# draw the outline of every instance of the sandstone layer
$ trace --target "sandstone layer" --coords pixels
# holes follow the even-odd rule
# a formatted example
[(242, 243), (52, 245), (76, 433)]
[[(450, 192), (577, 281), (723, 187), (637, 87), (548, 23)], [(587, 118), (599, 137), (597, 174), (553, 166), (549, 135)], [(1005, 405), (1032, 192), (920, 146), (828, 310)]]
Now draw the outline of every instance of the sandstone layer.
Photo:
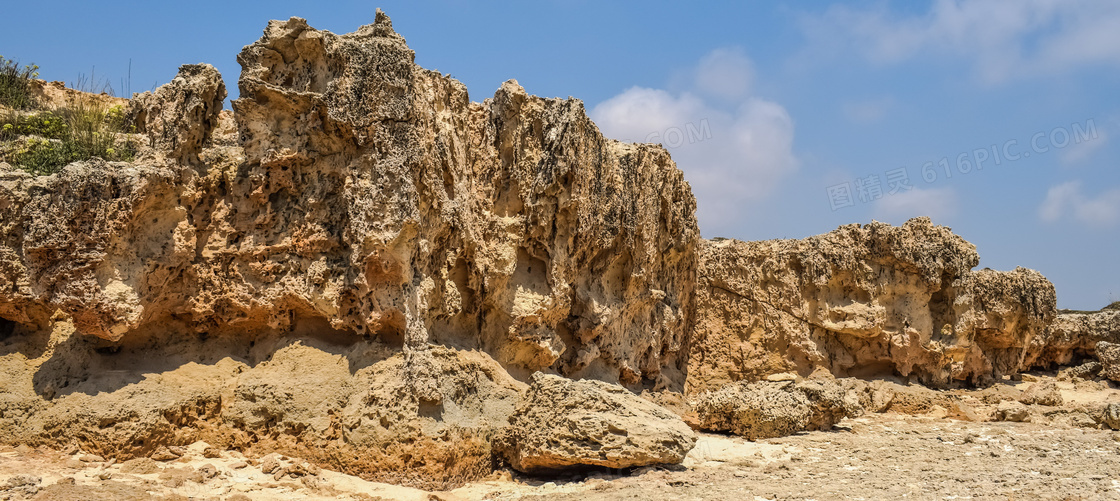
[(916, 218), (897, 228), (883, 223), (843, 226), (832, 232), (800, 240), (745, 242), (727, 240), (703, 242), (688, 382), (690, 393), (712, 390), (730, 382), (759, 380), (772, 373), (797, 372), (804, 376), (821, 367), (837, 376), (913, 375), (926, 384), (943, 387), (958, 382), (985, 383), (1020, 370), (1032, 341), (1042, 336), (1057, 311), (1054, 286), (1036, 271), (1020, 268), (1010, 272), (972, 271), (979, 260), (974, 246), (944, 227), (933, 225), (928, 218)]

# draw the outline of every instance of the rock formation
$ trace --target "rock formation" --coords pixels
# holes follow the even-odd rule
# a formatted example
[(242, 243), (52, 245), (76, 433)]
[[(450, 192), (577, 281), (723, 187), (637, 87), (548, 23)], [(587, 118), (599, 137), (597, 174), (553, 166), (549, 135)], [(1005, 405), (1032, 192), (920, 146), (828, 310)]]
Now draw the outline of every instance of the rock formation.
[(1110, 380), (1120, 382), (1120, 344), (1110, 343), (1105, 341), (1101, 341), (1096, 344), (1096, 353), (1100, 361), (1101, 366), (1100, 375)]
[(779, 437), (806, 430), (827, 430), (844, 418), (857, 416), (863, 412), (856, 392), (848, 392), (833, 379), (811, 379), (799, 381), (761, 381), (750, 383), (742, 381), (726, 385), (719, 390), (706, 393), (699, 397), (696, 407), (700, 428), (711, 431), (730, 432), (752, 440)]
[(531, 97), (514, 81), (505, 82), (491, 100), (471, 102), (461, 82), (415, 65), (413, 53), (381, 12), (374, 23), (346, 36), (312, 29), (301, 18), (275, 22), (237, 57), (243, 68), (233, 114), (221, 110), (226, 89), (210, 65), (185, 65), (173, 82), (130, 101), (127, 113), (144, 145), (134, 163), (79, 162), (40, 178), (0, 165), (0, 365), (8, 391), (0, 395), (0, 441), (57, 445), (72, 440), (109, 458), (128, 459), (199, 439), (256, 453), (291, 450), (333, 468), (385, 480), (439, 486), (474, 478), (491, 471), (490, 435), (507, 424), (527, 377), (539, 370), (647, 389), (683, 388), (698, 238), (691, 190), (664, 148), (606, 140), (587, 117), (581, 101)]
[(793, 371), (806, 375), (819, 367), (839, 376), (913, 375), (926, 384), (943, 387), (957, 381), (979, 383), (1017, 372), (1032, 341), (1043, 333), (1056, 312), (1054, 287), (1036, 271), (1020, 268), (1010, 272), (970, 271), (979, 263), (975, 247), (944, 227), (934, 226), (928, 218), (917, 218), (897, 228), (883, 223), (843, 226), (830, 233), (801, 240), (780, 240), (756, 242), (706, 241), (702, 244), (694, 329), (688, 379), (689, 392), (712, 390), (732, 381), (756, 381), (769, 374)]
[(199, 155), (216, 128), (227, 94), (221, 75), (213, 66), (207, 64), (183, 65), (176, 77), (169, 83), (152, 92), (146, 92), (136, 95), (130, 104), (130, 121), (136, 125), (137, 131), (148, 136), (150, 146), (154, 153), (167, 155), (167, 160), (190, 165), (200, 162)]
[(1042, 335), (1033, 340), (1024, 363), (1024, 370), (1034, 367), (1050, 367), (1056, 365), (1068, 365), (1083, 359), (1097, 357), (1097, 345), (1102, 341), (1120, 345), (1120, 303), (1114, 303), (1099, 311), (1062, 311)]
[[(810, 239), (757, 242), (700, 241), (691, 189), (665, 150), (658, 145), (621, 143), (603, 137), (577, 100), (536, 98), (510, 80), (483, 102), (471, 102), (463, 83), (415, 65), (413, 52), (380, 11), (374, 23), (346, 36), (315, 30), (300, 18), (270, 22), (262, 37), (237, 56), (242, 68), (232, 112), (223, 109), (226, 85), (211, 65), (185, 65), (173, 82), (127, 101), (102, 95), (99, 102), (124, 105), (140, 149), (134, 162), (78, 161), (51, 175), (36, 177), (0, 163), (0, 407), (0, 443), (75, 446), (110, 459), (175, 460), (177, 447), (201, 440), (257, 456), (280, 451), (367, 478), (439, 488), (482, 477), (499, 458), (525, 473), (589, 467), (624, 468), (681, 461), (695, 439), (682, 420), (650, 401), (671, 402), (684, 414), (686, 398), (698, 397), (702, 426), (757, 437), (831, 425), (858, 407), (841, 384), (822, 380), (753, 382), (778, 373), (913, 376), (926, 384), (983, 383), (1033, 364), (1062, 363), (1117, 337), (1113, 313), (1054, 318), (1054, 289), (1037, 271), (978, 271), (975, 247), (925, 218), (894, 227), (880, 223), (850, 225)], [(908, 408), (909, 389), (881, 384), (855, 392), (875, 409)], [(40, 101), (75, 99), (76, 91), (37, 83)]]
[(510, 425), (497, 442), (496, 453), (517, 470), (530, 473), (551, 472), (578, 467), (624, 468), (681, 462), (695, 443), (696, 436), (681, 418), (618, 386), (592, 380), (573, 381), (560, 377), (536, 373), (524, 399), (510, 419)]
[(410, 349), (437, 343), (485, 350), (506, 366), (528, 372), (544, 369), (637, 385), (682, 386), (686, 324), (694, 281), (697, 234), (692, 193), (666, 152), (657, 146), (625, 144), (603, 138), (577, 100), (540, 99), (510, 81), (484, 103), (471, 103), (461, 82), (414, 65), (413, 54), (382, 13), (376, 23), (344, 36), (313, 30), (301, 19), (270, 23), (263, 38), (243, 50), (239, 99), (234, 102), (239, 148), (217, 157), (201, 150), (217, 130), (224, 87), (213, 67), (188, 64), (170, 84), (134, 99), (130, 113), (158, 154), (132, 165), (75, 164), (56, 176), (37, 178), (8, 173), (0, 183), (3, 249), (0, 258), (0, 317), (42, 327), (56, 308), (74, 318), (79, 332), (114, 341), (153, 323), (194, 333), (295, 329), (302, 322), (327, 322), (334, 328)]

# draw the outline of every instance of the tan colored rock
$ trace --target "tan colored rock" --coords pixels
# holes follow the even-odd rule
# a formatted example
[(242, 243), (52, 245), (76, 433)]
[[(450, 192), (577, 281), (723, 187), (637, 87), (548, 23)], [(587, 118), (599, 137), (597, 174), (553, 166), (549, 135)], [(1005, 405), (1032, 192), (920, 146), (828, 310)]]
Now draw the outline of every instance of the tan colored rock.
[(1120, 403), (1108, 403), (1101, 407), (1098, 415), (1097, 420), (1101, 425), (1113, 430), (1120, 430)]
[(128, 106), (129, 100), (125, 98), (112, 96), (106, 92), (92, 93), (74, 89), (68, 88), (64, 82), (58, 81), (48, 81), (32, 79), (29, 88), (30, 94), (37, 107), (45, 109), (52, 109), (68, 107), (78, 103), (107, 108), (118, 106)]
[(495, 443), (495, 453), (519, 471), (531, 473), (546, 473), (577, 467), (627, 468), (651, 465), (680, 463), (695, 443), (696, 435), (678, 416), (618, 386), (594, 380), (573, 381), (558, 376), (535, 373), (524, 399), (510, 419), (510, 425)]
[[(222, 110), (227, 93), (220, 73), (210, 64), (197, 64), (180, 66), (178, 74), (171, 82), (151, 92), (138, 93), (129, 103), (128, 122), (136, 124), (136, 132), (148, 135), (151, 149), (169, 160), (191, 165), (199, 164), (199, 155), (218, 125), (219, 114)], [(145, 159), (140, 161), (157, 161), (160, 159)]]
[(1120, 344), (1101, 341), (1096, 344), (1096, 354), (1101, 364), (1101, 369), (1100, 373), (1101, 377), (1120, 382)]
[(6, 443), (75, 441), (95, 453), (128, 459), (199, 441), (257, 456), (283, 450), (369, 478), (443, 489), (491, 472), (491, 434), (509, 421), (524, 384), (517, 381), (540, 369), (655, 391), (684, 388), (698, 237), (691, 190), (663, 147), (626, 144), (603, 137), (578, 99), (540, 99), (509, 80), (488, 100), (472, 103), (462, 82), (415, 65), (414, 54), (383, 13), (372, 24), (346, 36), (315, 30), (298, 18), (270, 23), (261, 39), (239, 54), (242, 71), (233, 113), (220, 110), (225, 87), (210, 65), (185, 65), (173, 82), (129, 102), (129, 116), (148, 142), (135, 163), (76, 162), (52, 176), (35, 177), (9, 169), (0, 170), (0, 332), (19, 346), (0, 358), (6, 391), (0, 395), (0, 441)]
[(1033, 405), (1060, 406), (1063, 402), (1063, 398), (1061, 393), (1056, 384), (1051, 379), (1043, 382), (1033, 383), (1025, 390), (1019, 400), (1022, 404)]
[(1036, 367), (1049, 368), (1055, 365), (1069, 365), (1085, 359), (1092, 359), (1097, 357), (1096, 347), (1098, 342), (1120, 343), (1120, 301), (1098, 311), (1061, 311), (1042, 336), (1034, 339), (1024, 362), (1024, 369)]
[(1027, 406), (1017, 401), (1006, 400), (1000, 402), (995, 413), (995, 418), (998, 420), (1016, 422), (1029, 422), (1031, 419), (1030, 412)]
[(863, 412), (857, 394), (849, 392), (835, 380), (811, 379), (794, 382), (790, 381), (777, 382), (763, 381), (750, 383), (740, 382), (729, 384), (718, 390), (702, 394), (698, 399), (696, 406), (700, 427), (706, 431), (730, 432), (751, 440), (780, 437), (807, 430), (828, 430), (845, 417), (855, 417)]
[(0, 495), (5, 499), (32, 499), (42, 488), (42, 478), (38, 476), (27, 474), (17, 474), (9, 477), (0, 486)]
[(135, 458), (122, 463), (120, 469), (121, 473), (130, 474), (150, 474), (158, 472), (161, 468), (157, 462), (151, 458), (143, 457), (141, 458)]
[(56, 175), (40, 178), (10, 172), (0, 175), (0, 317), (36, 331), (59, 309), (73, 319), (79, 333), (115, 342), (158, 325), (169, 336), (213, 335), (220, 332), (261, 333), (331, 329), (359, 338), (367, 335), (404, 350), (439, 344), (486, 351), (507, 368), (526, 375), (540, 369), (638, 386), (683, 388), (686, 362), (686, 326), (691, 314), (698, 236), (691, 190), (663, 147), (620, 143), (603, 137), (579, 101), (531, 97), (514, 81), (505, 82), (491, 100), (471, 102), (461, 82), (415, 65), (413, 53), (383, 13), (374, 23), (346, 36), (315, 30), (300, 18), (271, 22), (260, 40), (246, 47), (238, 59), (243, 68), (232, 118), (220, 112), (224, 92), (218, 72), (206, 65), (185, 65), (173, 82), (133, 100), (130, 116), (151, 139), (152, 152), (133, 164), (75, 163)]
[(181, 455), (174, 452), (164, 446), (162, 446), (159, 448), (149, 456), (151, 460), (164, 462), (179, 459)]
[(779, 240), (756, 242), (704, 241), (701, 251), (701, 268), (697, 290), (697, 314), (691, 344), (688, 394), (714, 389), (730, 382), (760, 380), (771, 374), (794, 372), (807, 375), (821, 368), (839, 376), (913, 375), (926, 384), (943, 387), (958, 381), (983, 383), (1020, 369), (1027, 346), (1044, 331), (1055, 313), (1054, 287), (1037, 272), (1021, 268), (1011, 272), (969, 271), (979, 262), (974, 246), (944, 227), (933, 225), (928, 218), (917, 218), (897, 228), (883, 223), (843, 226), (833, 232), (801, 240)]

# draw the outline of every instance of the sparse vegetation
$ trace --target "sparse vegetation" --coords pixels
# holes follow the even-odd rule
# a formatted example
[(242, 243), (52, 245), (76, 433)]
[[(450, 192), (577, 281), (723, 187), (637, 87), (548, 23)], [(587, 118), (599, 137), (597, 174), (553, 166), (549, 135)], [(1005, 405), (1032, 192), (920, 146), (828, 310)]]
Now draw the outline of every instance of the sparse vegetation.
[(1115, 301), (1104, 307), (1099, 310), (1085, 310), (1063, 309), (1059, 309), (1058, 312), (1064, 314), (1091, 314), (1106, 311), (1120, 311), (1120, 301)]
[(35, 104), (30, 94), (30, 81), (38, 76), (38, 65), (26, 65), (21, 67), (18, 62), (0, 56), (0, 104), (12, 108), (21, 110), (30, 108)]
[[(19, 71), (17, 63), (0, 58), (0, 97), (5, 105), (11, 108), (0, 120), (0, 142), (3, 142), (2, 159), (25, 171), (35, 175), (47, 175), (57, 172), (67, 164), (96, 157), (112, 161), (118, 160), (127, 161), (132, 159), (136, 148), (129, 139), (120, 137), (119, 133), (128, 131), (124, 123), (125, 113), (121, 106), (105, 106), (104, 101), (91, 96), (79, 97), (58, 108), (50, 110), (36, 110), (28, 92), (30, 79), (37, 76), (37, 66), (27, 66)], [(86, 90), (79, 79), (78, 90)]]

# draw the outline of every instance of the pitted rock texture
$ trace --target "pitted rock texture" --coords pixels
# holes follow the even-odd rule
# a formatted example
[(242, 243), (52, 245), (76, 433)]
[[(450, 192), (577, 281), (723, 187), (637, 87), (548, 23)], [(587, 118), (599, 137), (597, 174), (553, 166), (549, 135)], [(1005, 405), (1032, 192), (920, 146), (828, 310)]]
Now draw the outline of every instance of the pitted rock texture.
[(211, 133), (217, 128), (219, 116), (227, 96), (225, 85), (218, 70), (209, 64), (182, 65), (177, 76), (169, 84), (162, 86), (153, 92), (146, 92), (137, 95), (130, 101), (128, 121), (134, 124), (137, 132), (148, 135), (151, 151), (166, 155), (168, 159), (191, 165), (200, 163), (199, 154), (210, 139)]
[(184, 336), (169, 339), (159, 330), (136, 332), (115, 345), (77, 333), (72, 322), (57, 321), (50, 335), (18, 333), (0, 342), (0, 378), (6, 382), (0, 396), (0, 443), (80, 447), (84, 450), (118, 462), (140, 457), (165, 461), (177, 459), (177, 449), (200, 440), (256, 458), (274, 452), (303, 457), (325, 467), (374, 480), (432, 488), (449, 488), (488, 474), (493, 470), (491, 443), (494, 432), (506, 426), (526, 386), (514, 379), (486, 353), (436, 346), (407, 353), (374, 340), (354, 342), (348, 333), (334, 332), (324, 325), (301, 326), (295, 334)]
[(684, 382), (686, 334), (695, 279), (698, 236), (691, 190), (663, 148), (604, 139), (579, 101), (530, 97), (515, 81), (505, 82), (492, 99), (472, 104), (462, 83), (414, 64), (414, 55), (383, 13), (374, 23), (346, 36), (315, 30), (300, 18), (271, 22), (261, 39), (241, 52), (240, 98), (233, 102), (236, 132), (224, 126), (220, 106), (225, 91), (215, 69), (205, 65), (184, 66), (173, 82), (134, 101), (130, 115), (151, 138), (153, 154), (132, 165), (91, 162), (69, 166), (57, 175), (39, 178), (5, 172), (0, 179), (0, 318), (43, 327), (56, 309), (73, 318), (79, 333), (116, 341), (153, 324), (185, 335), (289, 330), (307, 320), (411, 350), (433, 344), (484, 350), (516, 374), (547, 368), (572, 377), (591, 377), (638, 387), (682, 387)]
[(734, 381), (757, 381), (772, 373), (797, 372), (805, 376), (822, 367), (837, 376), (914, 375), (925, 384), (944, 387), (958, 381), (983, 383), (1018, 371), (1033, 340), (1041, 335), (1056, 314), (1054, 286), (1036, 271), (1020, 268), (1010, 272), (970, 271), (979, 263), (975, 247), (943, 226), (934, 226), (928, 218), (916, 218), (897, 228), (884, 223), (843, 226), (833, 232), (801, 240), (779, 240), (756, 242), (704, 241), (701, 252), (701, 268), (697, 289), (697, 315), (691, 345), (688, 393), (714, 389)]
[(1120, 382), (1120, 344), (1101, 341), (1096, 344), (1096, 353), (1101, 365), (1100, 375), (1105, 378), (1115, 381)]
[(545, 473), (580, 467), (624, 468), (681, 462), (695, 443), (697, 437), (679, 416), (620, 387), (599, 381), (589, 380), (574, 381), (557, 376), (535, 373), (528, 391), (509, 421), (510, 425), (495, 443), (495, 453), (520, 472)]
[(1029, 367), (1038, 367), (1049, 368), (1055, 365), (1069, 365), (1085, 359), (1092, 359), (1099, 356), (1097, 348), (1101, 341), (1120, 345), (1120, 301), (1095, 312), (1087, 311), (1062, 311), (1041, 337), (1034, 339), (1030, 348), (1025, 365)]
[(704, 393), (698, 399), (696, 410), (700, 428), (708, 431), (729, 432), (753, 440), (779, 437), (806, 430), (827, 430), (846, 417), (855, 417), (863, 413), (858, 392), (854, 390), (847, 390), (835, 380), (814, 378), (800, 381), (776, 381), (740, 382), (727, 385), (716, 391)]

